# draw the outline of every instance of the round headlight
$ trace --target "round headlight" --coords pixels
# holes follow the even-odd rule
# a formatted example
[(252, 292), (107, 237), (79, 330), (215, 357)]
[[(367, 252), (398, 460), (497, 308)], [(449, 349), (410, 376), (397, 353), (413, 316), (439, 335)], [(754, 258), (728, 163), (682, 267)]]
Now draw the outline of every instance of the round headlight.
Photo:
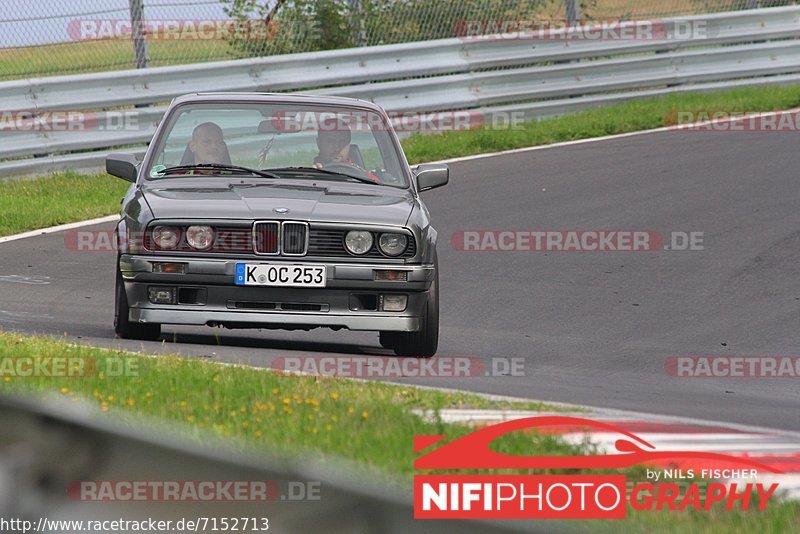
[(366, 254), (372, 247), (373, 243), (373, 237), (370, 232), (362, 231), (351, 231), (346, 234), (345, 241), (346, 248), (353, 254), (360, 255)]
[(161, 226), (158, 226), (153, 229), (152, 233), (153, 241), (158, 249), (169, 250), (177, 248), (180, 241), (180, 231), (178, 228)]
[(378, 245), (381, 251), (388, 256), (399, 256), (406, 250), (408, 243), (407, 235), (390, 233), (381, 234)]
[(193, 248), (197, 250), (204, 251), (210, 249), (214, 241), (214, 230), (209, 226), (189, 226), (186, 231), (186, 235), (187, 243)]

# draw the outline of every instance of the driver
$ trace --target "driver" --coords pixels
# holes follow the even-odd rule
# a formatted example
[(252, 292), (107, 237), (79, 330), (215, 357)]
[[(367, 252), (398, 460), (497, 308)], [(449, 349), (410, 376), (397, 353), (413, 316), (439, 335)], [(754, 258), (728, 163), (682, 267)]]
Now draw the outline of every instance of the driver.
[(207, 122), (199, 125), (193, 130), (192, 137), (189, 147), (194, 157), (194, 164), (230, 164), (227, 148), (224, 139), (222, 129), (216, 124), (212, 122)]
[(313, 167), (322, 168), (328, 165), (339, 163), (352, 166), (357, 168), (364, 172), (367, 177), (379, 183), (378, 177), (365, 169), (361, 169), (350, 157), (351, 144), (351, 132), (349, 127), (343, 120), (337, 120), (336, 125), (334, 129), (318, 129), (316, 142), (320, 153), (314, 159)]
[(351, 132), (347, 124), (342, 121), (337, 121), (334, 129), (318, 129), (316, 142), (320, 153), (314, 159), (314, 167), (319, 168), (332, 163), (340, 163), (353, 164), (349, 156), (351, 137)]

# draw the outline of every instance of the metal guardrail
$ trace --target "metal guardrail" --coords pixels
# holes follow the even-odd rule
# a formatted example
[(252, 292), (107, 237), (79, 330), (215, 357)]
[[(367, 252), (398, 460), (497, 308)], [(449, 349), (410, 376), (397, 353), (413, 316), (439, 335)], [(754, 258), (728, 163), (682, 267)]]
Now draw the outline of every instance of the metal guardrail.
[(168, 101), (185, 93), (225, 91), (304, 91), (362, 98), (379, 103), (390, 112), (400, 113), (476, 109), (486, 113), (519, 111), (529, 120), (613, 102), (689, 89), (700, 91), (733, 87), (797, 82), (794, 75), (800, 75), (800, 41), (790, 40), (800, 36), (800, 7), (782, 7), (655, 21), (659, 38), (628, 40), (574, 40), (563, 38), (564, 29), (544, 39), (462, 38), (212, 63), (16, 81), (0, 84), (0, 110), (27, 110), (40, 113), (73, 110), (100, 110), (97, 119), (104, 122), (106, 110), (139, 105), (127, 112), (135, 116), (138, 127), (118, 130), (52, 131), (0, 131), (0, 159), (38, 157), (0, 163), (0, 176), (41, 173), (61, 168), (99, 168), (106, 151), (77, 155), (73, 152), (143, 144), (150, 139)]
[[(23, 400), (0, 396), (0, 519), (30, 521), (29, 533), (42, 521), (84, 521), (84, 528), (45, 526), (38, 531), (72, 533), (97, 530), (86, 528), (88, 521), (172, 521), (172, 532), (195, 531), (191, 528), (174, 528), (178, 521), (210, 518), (197, 531), (227, 530), (211, 522), (227, 518), (258, 518), (258, 525), (263, 529), (261, 518), (269, 518), (269, 532), (302, 533), (318, 531), (333, 532), (446, 532), (489, 533), (545, 531), (542, 526), (468, 521), (427, 521), (422, 525), (414, 521), (410, 485), (408, 494), (378, 480), (368, 481), (343, 460), (288, 460), (233, 448), (220, 441), (199, 443), (149, 420), (129, 420), (124, 424), (107, 418), (85, 405), (56, 399), (46, 402), (28, 397)], [(122, 498), (99, 501), (81, 500), (79, 490), (69, 490), (84, 480), (95, 483), (146, 482), (213, 483), (217, 481), (245, 484), (256, 482), (268, 484), (271, 496), (266, 500), (247, 501), (230, 497), (222, 501), (151, 499)], [(239, 532), (255, 532), (259, 530), (240, 525)], [(286, 492), (289, 484), (307, 490)]]

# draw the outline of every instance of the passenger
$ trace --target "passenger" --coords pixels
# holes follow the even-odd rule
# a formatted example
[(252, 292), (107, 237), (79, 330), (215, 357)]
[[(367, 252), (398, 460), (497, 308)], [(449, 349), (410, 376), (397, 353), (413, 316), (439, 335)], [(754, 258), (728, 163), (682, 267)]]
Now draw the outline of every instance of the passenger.
[(226, 144), (224, 140), (223, 131), (218, 125), (212, 122), (207, 122), (199, 125), (194, 129), (189, 147), (194, 157), (193, 164), (231, 164), (230, 157)]

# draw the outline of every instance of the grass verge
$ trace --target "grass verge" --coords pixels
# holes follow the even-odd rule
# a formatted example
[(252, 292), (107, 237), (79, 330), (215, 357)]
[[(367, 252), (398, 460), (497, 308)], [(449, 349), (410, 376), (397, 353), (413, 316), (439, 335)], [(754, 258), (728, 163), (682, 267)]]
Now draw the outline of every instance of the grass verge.
[[(431, 136), (416, 135), (409, 138), (403, 144), (408, 160), (414, 163), (563, 142), (639, 131), (675, 125), (678, 111), (698, 113), (720, 111), (733, 113), (778, 111), (800, 107), (800, 85), (792, 86), (734, 90), (710, 93), (683, 93), (607, 106), (525, 124), (515, 129), (494, 129), (484, 128), (473, 131), (453, 131)], [(699, 135), (688, 131), (685, 135)]]
[(25, 231), (99, 217), (112, 214), (119, 210), (121, 199), (130, 184), (107, 175), (91, 176), (67, 172), (30, 180), (20, 180), (0, 181), (0, 236), (20, 233)]
[[(66, 401), (89, 401), (111, 417), (135, 426), (142, 423), (131, 415), (153, 416), (198, 441), (208, 442), (210, 438), (222, 439), (248, 449), (282, 455), (350, 460), (410, 492), (414, 455), (411, 443), (415, 435), (447, 434), (450, 438), (469, 433), (469, 426), (422, 420), (413, 411), (460, 407), (483, 408), (553, 409), (537, 403), (496, 401), (466, 393), (454, 393), (342, 379), (285, 375), (246, 367), (222, 366), (209, 362), (168, 356), (150, 357), (130, 353), (73, 345), (61, 340), (0, 332), (0, 392), (54, 395)], [(638, 532), (668, 531), (715, 532), (745, 531), (766, 532), (789, 532), (800, 520), (800, 504), (772, 501), (767, 512), (728, 512), (718, 506), (709, 512), (630, 512), (624, 530)], [(575, 455), (595, 452), (590, 444), (570, 445), (555, 436), (515, 432), (502, 438), (492, 447), (499, 452), (520, 455)], [(81, 361), (87, 377), (9, 377), (9, 367), (19, 356), (37, 358), (70, 356)], [(588, 530), (619, 530), (620, 522), (576, 522)], [(644, 480), (640, 469), (627, 471), (630, 480)], [(129, 370), (124, 377), (110, 371), (121, 367)], [(109, 357), (116, 365), (107, 364)]]
[[(117, 416), (135, 413), (185, 425), (197, 437), (208, 433), (286, 454), (315, 454), (321, 452), (357, 461), (370, 468), (401, 477), (411, 475), (411, 437), (420, 434), (438, 434), (444, 431), (464, 434), (466, 427), (422, 421), (412, 410), (440, 410), (446, 408), (515, 408), (528, 410), (557, 409), (537, 403), (492, 401), (478, 395), (446, 392), (335, 378), (294, 376), (246, 367), (226, 366), (199, 360), (188, 360), (176, 356), (150, 357), (96, 348), (72, 346), (65, 341), (0, 332), (0, 375), (4, 376), (1, 388), (6, 391), (55, 391), (69, 399), (90, 399), (104, 411)], [(91, 377), (66, 377), (11, 378), (1, 370), (19, 357), (66, 357), (78, 358)], [(535, 450), (559, 450), (569, 454), (579, 450), (564, 445), (552, 437), (544, 437), (535, 443)], [(128, 376), (113, 376), (115, 363), (125, 362), (132, 366)]]
[[(0, 81), (6, 81), (34, 77), (58, 75), (83, 74), (135, 68), (134, 45), (132, 39), (100, 39), (16, 48), (8, 48), (0, 50)], [(152, 40), (148, 43), (149, 67), (155, 67), (202, 62), (227, 60), (239, 58), (225, 41), (217, 40)]]
[[(416, 135), (402, 141), (406, 154), (412, 164), (443, 159), (644, 130), (672, 125), (677, 111), (699, 112), (705, 111), (749, 112), (782, 110), (800, 107), (800, 85), (794, 86), (734, 90), (702, 94), (677, 94), (588, 110), (573, 114), (525, 124), (516, 129), (501, 130), (486, 128), (476, 130), (447, 132), (436, 135)], [(88, 176), (71, 173), (64, 173), (29, 181), (0, 181), (0, 236), (114, 213), (128, 184), (104, 175)]]

